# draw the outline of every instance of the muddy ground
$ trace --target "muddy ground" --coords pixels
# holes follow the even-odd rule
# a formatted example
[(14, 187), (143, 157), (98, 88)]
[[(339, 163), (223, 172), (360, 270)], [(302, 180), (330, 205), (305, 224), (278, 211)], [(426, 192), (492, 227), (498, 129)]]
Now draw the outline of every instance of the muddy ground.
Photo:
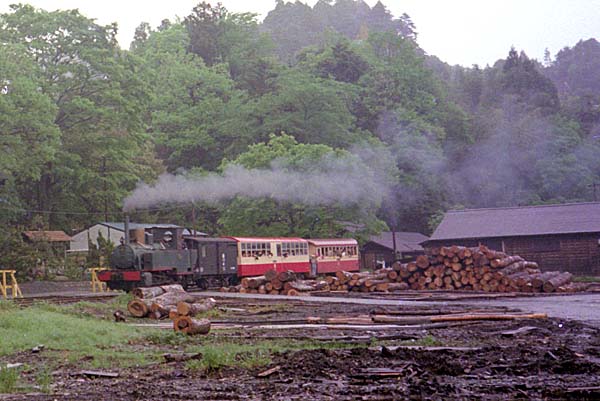
[[(479, 310), (495, 313), (513, 310), (502, 306), (480, 306), (447, 304), (442, 306), (380, 306), (337, 303), (317, 304), (295, 300), (277, 301), (239, 299), (220, 299), (219, 304), (227, 312), (213, 320), (215, 328), (244, 324), (243, 328), (211, 331), (210, 336), (229, 337), (247, 343), (276, 338), (312, 338), (323, 346), (317, 349), (286, 352), (272, 355), (270, 365), (247, 369), (228, 367), (214, 371), (192, 370), (183, 362), (160, 363), (140, 368), (110, 369), (110, 373), (119, 373), (117, 378), (88, 377), (79, 375), (81, 368), (75, 365), (61, 366), (53, 372), (52, 394), (27, 394), (0, 396), (1, 400), (166, 400), (175, 399), (198, 400), (393, 400), (402, 399), (427, 400), (529, 400), (600, 399), (600, 329), (579, 322), (553, 318), (529, 320), (456, 323), (441, 325), (409, 325), (405, 327), (364, 329), (344, 328), (263, 328), (267, 324), (296, 324), (306, 322), (306, 317), (364, 317), (374, 312), (393, 312), (405, 316)], [(35, 358), (42, 362), (45, 355), (25, 353), (11, 357), (12, 362), (21, 360), (35, 366)], [(326, 345), (330, 337), (338, 344), (347, 342), (351, 349), (333, 349)], [(275, 371), (264, 378), (257, 375), (270, 369)], [(161, 351), (170, 352), (178, 351), (161, 345)], [(519, 334), (510, 331), (524, 327), (528, 328)]]

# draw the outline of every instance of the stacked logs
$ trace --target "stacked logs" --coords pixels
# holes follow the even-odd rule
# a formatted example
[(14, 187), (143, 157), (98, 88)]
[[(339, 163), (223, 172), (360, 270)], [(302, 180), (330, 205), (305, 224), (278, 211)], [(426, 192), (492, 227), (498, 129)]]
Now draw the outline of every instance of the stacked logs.
[(152, 319), (161, 319), (170, 318), (173, 322), (173, 327), (176, 332), (182, 332), (188, 334), (207, 334), (210, 330), (210, 321), (206, 319), (194, 319), (196, 315), (214, 308), (216, 303), (214, 299), (210, 298), (206, 299), (199, 299), (186, 292), (181, 285), (176, 284), (155, 287), (141, 288), (137, 288), (132, 291), (135, 298), (128, 303), (127, 308), (131, 315), (139, 318), (148, 317)]
[(418, 256), (414, 262), (404, 264), (396, 263), (390, 268), (385, 268), (370, 272), (349, 272), (339, 271), (333, 276), (328, 276), (321, 280), (299, 280), (293, 272), (277, 272), (270, 270), (262, 276), (243, 278), (239, 286), (222, 288), (221, 292), (235, 292), (257, 294), (292, 295), (314, 292), (341, 291), (364, 292), (389, 292), (409, 290), (456, 290), (492, 292), (575, 292), (585, 290), (588, 285), (583, 283), (571, 283), (572, 274), (567, 272), (541, 272), (535, 262), (527, 261), (519, 256), (513, 256), (481, 246), (471, 248), (459, 246), (432, 248), (429, 254)]
[(242, 278), (240, 285), (232, 287), (225, 287), (221, 288), (221, 292), (234, 292), (254, 294), (286, 295), (297, 296), (306, 293), (317, 291), (329, 291), (330, 288), (326, 280), (307, 280), (299, 279), (293, 271), (276, 272), (275, 270), (269, 270), (261, 276), (249, 277)]
[(469, 290), (489, 292), (572, 292), (584, 289), (585, 285), (571, 283), (572, 274), (558, 271), (548, 272), (540, 272), (537, 263), (524, 260), (519, 256), (513, 256), (481, 246), (472, 248), (457, 246), (452, 246), (431, 249), (429, 255), (418, 256), (415, 262), (406, 264), (395, 264), (393, 268), (412, 290), (433, 290), (437, 289), (452, 290)]

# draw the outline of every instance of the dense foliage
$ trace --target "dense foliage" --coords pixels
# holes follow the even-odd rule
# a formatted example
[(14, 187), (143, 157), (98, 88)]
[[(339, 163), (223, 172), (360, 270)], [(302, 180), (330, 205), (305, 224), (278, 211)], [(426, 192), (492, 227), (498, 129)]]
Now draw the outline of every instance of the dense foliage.
[(319, 0), (314, 7), (280, 0), (261, 24), (252, 13), (234, 14), (219, 5), (199, 4), (181, 21), (165, 21), (157, 28), (141, 23), (129, 50), (121, 50), (115, 40), (117, 26), (103, 26), (76, 11), (46, 11), (19, 4), (0, 16), (0, 219), (5, 224), (72, 230), (100, 220), (120, 219), (122, 201), (140, 181), (151, 182), (164, 172), (195, 175), (218, 172), (231, 164), (268, 170), (273, 162), (308, 173), (321, 158), (356, 158), (356, 165), (381, 174), (389, 189), (381, 204), (313, 206), (240, 196), (219, 205), (199, 203), (169, 209), (137, 212), (134, 219), (169, 220), (215, 234), (330, 236), (367, 234), (386, 228), (429, 232), (442, 211), (452, 207), (485, 207), (593, 200), (600, 192), (600, 43), (591, 39), (562, 50), (543, 65), (512, 48), (505, 59), (485, 68), (450, 66), (424, 52), (418, 45), (416, 27), (407, 14), (394, 18), (380, 1), (372, 8), (360, 0)]

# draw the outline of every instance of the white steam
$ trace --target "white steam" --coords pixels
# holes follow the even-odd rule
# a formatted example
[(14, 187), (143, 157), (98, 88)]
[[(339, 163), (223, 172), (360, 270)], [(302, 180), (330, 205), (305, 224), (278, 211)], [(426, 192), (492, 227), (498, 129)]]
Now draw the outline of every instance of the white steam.
[(336, 158), (327, 157), (315, 164), (295, 169), (283, 166), (275, 161), (269, 169), (248, 169), (238, 165), (229, 165), (222, 174), (211, 173), (205, 176), (193, 177), (167, 174), (161, 175), (154, 185), (141, 183), (124, 202), (124, 211), (149, 208), (162, 204), (187, 203), (201, 201), (214, 204), (239, 196), (251, 198), (269, 198), (279, 201), (299, 203), (307, 205), (350, 205), (354, 204), (378, 206), (387, 194), (386, 178), (381, 176), (382, 172), (367, 167), (359, 158), (353, 156)]

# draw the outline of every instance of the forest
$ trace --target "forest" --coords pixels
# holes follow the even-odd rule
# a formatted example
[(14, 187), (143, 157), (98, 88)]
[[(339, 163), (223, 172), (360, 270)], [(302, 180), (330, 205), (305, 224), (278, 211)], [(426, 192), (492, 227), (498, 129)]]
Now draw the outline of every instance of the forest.
[[(253, 13), (232, 13), (219, 4), (200, 3), (179, 21), (164, 20), (157, 28), (141, 22), (128, 49), (122, 49), (116, 41), (118, 25), (103, 26), (76, 10), (48, 11), (21, 4), (0, 16), (0, 219), (4, 227), (63, 230), (70, 234), (98, 221), (120, 221), (129, 198), (133, 221), (178, 223), (210, 234), (231, 235), (327, 237), (345, 235), (361, 237), (387, 229), (431, 233), (444, 211), (449, 209), (511, 206), (599, 200), (600, 192), (600, 42), (587, 38), (539, 61), (514, 48), (506, 48), (506, 58), (486, 66), (454, 67), (419, 48), (418, 25), (407, 15), (393, 16), (381, 1), (372, 7), (360, 0), (319, 0), (315, 6), (280, 0), (262, 22)], [(157, 200), (138, 192), (139, 205), (135, 200), (135, 190), (154, 188)], [(259, 178), (268, 172), (271, 180), (265, 187)]]

